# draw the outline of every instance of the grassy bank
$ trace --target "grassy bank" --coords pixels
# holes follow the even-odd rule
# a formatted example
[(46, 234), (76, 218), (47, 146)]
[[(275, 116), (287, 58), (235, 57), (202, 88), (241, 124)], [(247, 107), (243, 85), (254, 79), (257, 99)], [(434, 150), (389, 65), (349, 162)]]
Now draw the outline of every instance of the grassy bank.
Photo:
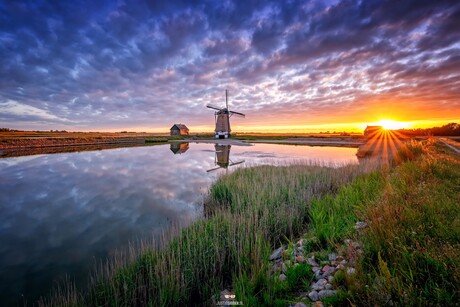
[(359, 273), (352, 287), (360, 290), (354, 293), (355, 300), (363, 304), (370, 302), (384, 305), (391, 302), (398, 305), (456, 305), (460, 300), (460, 162), (458, 156), (437, 141), (424, 146), (425, 154), (415, 161), (406, 162), (392, 172), (385, 181), (384, 189), (380, 198), (366, 207), (363, 213), (370, 226), (361, 236), (364, 248), (364, 252), (360, 262)]
[[(77, 306), (96, 305), (117, 306), (150, 305), (215, 305), (219, 292), (225, 288), (232, 288), (238, 300), (247, 305), (285, 305), (296, 302), (297, 292), (308, 286), (312, 277), (308, 264), (288, 267), (286, 282), (281, 282), (271, 273), (268, 259), (272, 250), (282, 244), (291, 242), (301, 236), (307, 239), (306, 252), (310, 252), (339, 248), (345, 238), (357, 236), (352, 226), (359, 220), (369, 220), (370, 227), (358, 238), (364, 242), (365, 249), (355, 277), (337, 281), (344, 288), (336, 302), (348, 300), (362, 304), (367, 304), (381, 298), (399, 302), (417, 303), (432, 290), (439, 295), (428, 296), (434, 302), (450, 302), (458, 297), (458, 244), (458, 233), (446, 229), (458, 228), (458, 209), (453, 205), (458, 199), (458, 165), (454, 159), (446, 160), (437, 156), (440, 149), (430, 145), (412, 144), (399, 158), (401, 165), (395, 168), (381, 165), (378, 160), (363, 160), (361, 164), (335, 168), (303, 165), (279, 167), (265, 166), (238, 170), (216, 182), (211, 189), (205, 208), (206, 218), (182, 230), (162, 249), (154, 250), (147, 244), (132, 250), (129, 257), (112, 261), (98, 275), (86, 294), (79, 293), (70, 286), (48, 300), (41, 301), (43, 305), (70, 305)], [(445, 243), (435, 256), (424, 258), (423, 251), (428, 251), (440, 242)], [(425, 185), (436, 191), (427, 202), (420, 191)], [(404, 200), (400, 207), (393, 204), (400, 200)], [(432, 218), (430, 225), (424, 223), (427, 218)], [(426, 207), (426, 214), (416, 213)], [(375, 287), (375, 277), (382, 288)], [(397, 236), (387, 231), (400, 231)], [(426, 242), (416, 240), (420, 235)], [(416, 160), (403, 162), (409, 158)]]

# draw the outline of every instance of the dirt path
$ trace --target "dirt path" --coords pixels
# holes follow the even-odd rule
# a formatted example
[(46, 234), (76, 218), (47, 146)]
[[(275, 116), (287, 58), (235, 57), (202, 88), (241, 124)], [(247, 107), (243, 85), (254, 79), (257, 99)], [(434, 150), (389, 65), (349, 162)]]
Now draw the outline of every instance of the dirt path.
[(437, 139), (453, 150), (458, 154), (460, 154), (460, 149), (457, 147), (447, 142), (449, 141), (444, 138), (440, 138), (438, 137)]
[(247, 142), (254, 143), (264, 143), (285, 144), (300, 145), (321, 146), (325, 146), (346, 147), (359, 147), (359, 146), (364, 144), (366, 142), (352, 141), (348, 141), (326, 140), (291, 140), (287, 139), (285, 140), (257, 140), (249, 141)]

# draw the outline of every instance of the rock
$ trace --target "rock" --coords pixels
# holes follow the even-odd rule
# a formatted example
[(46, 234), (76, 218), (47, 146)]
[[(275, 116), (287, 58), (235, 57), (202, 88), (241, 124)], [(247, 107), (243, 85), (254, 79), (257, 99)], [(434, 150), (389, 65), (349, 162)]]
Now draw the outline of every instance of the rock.
[(327, 265), (325, 265), (322, 269), (323, 272), (328, 272), (333, 269), (331, 266)]
[(354, 274), (356, 272), (355, 268), (351, 267), (348, 267), (347, 270), (347, 274), (350, 275)]
[(299, 255), (295, 257), (296, 262), (303, 263), (305, 262), (305, 258), (301, 255)]
[(349, 239), (345, 239), (344, 241), (346, 245), (349, 245), (352, 241)]
[(321, 270), (322, 269), (318, 266), (314, 266), (313, 265), (312, 270), (314, 273)]
[(326, 289), (324, 290), (331, 290), (332, 289), (332, 285), (329, 283), (327, 283), (324, 288)]
[(328, 255), (329, 262), (330, 261), (335, 261), (337, 257), (336, 253), (332, 253)]
[(319, 300), (319, 295), (317, 291), (313, 291), (309, 293), (308, 296), (311, 301), (315, 302)]
[(302, 246), (298, 247), (296, 249), (301, 255), (304, 251), (304, 250)]
[(279, 279), (282, 281), (285, 281), (286, 279), (286, 275), (282, 273), (282, 274), (279, 275)]
[(346, 267), (344, 265), (340, 264), (336, 267), (338, 270), (342, 270)]
[(314, 275), (316, 280), (320, 280), (322, 277), (322, 275), (321, 270), (319, 270), (315, 272)]
[(335, 290), (323, 290), (319, 291), (318, 295), (320, 300), (326, 297), (328, 297), (333, 296), (337, 294), (337, 291)]
[(312, 306), (313, 307), (324, 307), (324, 304), (320, 301), (315, 302)]
[(312, 290), (314, 290), (318, 291), (323, 290), (326, 284), (327, 284), (327, 280), (325, 279), (322, 279), (318, 280), (315, 284), (314, 282), (311, 286)]
[(347, 264), (347, 260), (343, 259), (345, 260), (340, 261), (340, 264), (345, 265)]
[(319, 264), (315, 261), (314, 257), (310, 257), (312, 258), (307, 258), (307, 263), (312, 266), (315, 267), (319, 267)]
[(342, 256), (337, 256), (335, 260), (340, 263), (340, 262), (344, 260), (344, 257)]
[(295, 304), (294, 307), (307, 307), (303, 302), (299, 302)]
[(356, 223), (354, 227), (356, 229), (363, 229), (369, 226), (368, 225), (366, 222), (359, 221), (357, 222)]
[(330, 276), (328, 276), (327, 279), (329, 283), (333, 283), (332, 282), (334, 278), (332, 275)]
[(270, 260), (272, 261), (278, 259), (282, 257), (283, 247), (279, 247), (281, 248), (276, 249), (271, 255), (269, 259)]
[(325, 273), (323, 273), (323, 277), (326, 278), (329, 276), (333, 275), (336, 270), (336, 269), (337, 268), (333, 267), (327, 265), (321, 270)]
[(279, 260), (275, 261), (272, 267), (272, 271), (274, 272), (278, 272), (281, 271), (283, 262), (281, 261), (277, 261)]

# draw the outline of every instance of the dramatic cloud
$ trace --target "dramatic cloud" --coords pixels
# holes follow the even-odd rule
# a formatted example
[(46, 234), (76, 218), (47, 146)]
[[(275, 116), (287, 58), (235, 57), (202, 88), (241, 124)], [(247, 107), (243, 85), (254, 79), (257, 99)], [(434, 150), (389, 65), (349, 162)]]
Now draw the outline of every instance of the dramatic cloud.
[(211, 129), (213, 124), (212, 111), (204, 107), (208, 103), (224, 105), (224, 89), (230, 89), (231, 107), (247, 114), (247, 119), (236, 119), (233, 123), (236, 128), (252, 130), (265, 126), (303, 126), (374, 121), (386, 116), (409, 121), (434, 119), (439, 120), (460, 119), (460, 3), (453, 1), (406, 0), (332, 1), (88, 1), (0, 1), (0, 126), (27, 129), (109, 130), (165, 130), (175, 122), (186, 123), (193, 130)]

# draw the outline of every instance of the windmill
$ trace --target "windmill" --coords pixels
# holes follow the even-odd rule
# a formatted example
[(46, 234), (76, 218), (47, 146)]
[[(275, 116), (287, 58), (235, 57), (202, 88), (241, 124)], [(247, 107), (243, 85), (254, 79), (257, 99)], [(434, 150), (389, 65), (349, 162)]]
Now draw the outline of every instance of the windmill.
[(230, 137), (231, 128), (230, 130), (230, 117), (234, 115), (241, 117), (245, 117), (245, 114), (238, 112), (230, 111), (228, 107), (228, 90), (226, 90), (226, 108), (221, 108), (211, 104), (206, 105), (208, 108), (216, 110), (215, 113), (215, 138), (221, 139)]
[(245, 162), (245, 160), (238, 161), (234, 162), (230, 159), (230, 153), (231, 145), (225, 145), (215, 144), (215, 158), (214, 163), (217, 167), (207, 170), (207, 172), (211, 172), (221, 168), (226, 170), (231, 166), (237, 165)]

